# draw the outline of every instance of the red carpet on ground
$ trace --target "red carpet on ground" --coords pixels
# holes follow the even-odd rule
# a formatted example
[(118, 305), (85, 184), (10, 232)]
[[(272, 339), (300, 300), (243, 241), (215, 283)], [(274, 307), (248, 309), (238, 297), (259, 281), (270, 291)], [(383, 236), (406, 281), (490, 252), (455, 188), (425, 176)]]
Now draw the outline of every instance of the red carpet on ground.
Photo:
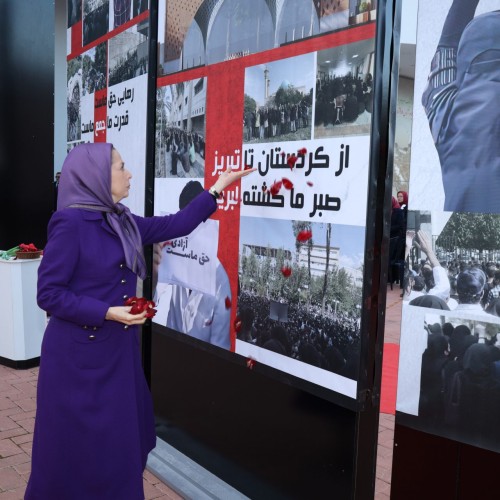
[(380, 408), (380, 413), (390, 414), (394, 415), (396, 406), (397, 384), (399, 353), (399, 345), (392, 343), (385, 343), (384, 345), (382, 371), (381, 395)]

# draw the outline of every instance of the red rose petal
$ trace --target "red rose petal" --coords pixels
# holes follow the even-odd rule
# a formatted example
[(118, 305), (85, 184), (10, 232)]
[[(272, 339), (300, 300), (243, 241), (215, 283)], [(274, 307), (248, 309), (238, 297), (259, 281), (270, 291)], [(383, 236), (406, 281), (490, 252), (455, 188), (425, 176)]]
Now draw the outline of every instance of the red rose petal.
[(251, 369), (255, 366), (256, 362), (254, 359), (250, 358), (248, 358), (246, 362), (246, 364), (247, 368)]
[(282, 182), (285, 189), (289, 190), (293, 189), (293, 184), (290, 180), (286, 178), (282, 178)]
[(225, 301), (225, 305), (226, 309), (230, 309), (232, 304), (231, 301), (231, 299), (227, 296), (226, 295)]
[(281, 152), (281, 156), (283, 157), (287, 154), (284, 152), (285, 151)]
[(287, 278), (291, 276), (292, 272), (292, 269), (288, 266), (283, 266), (281, 269), (283, 276)]
[(299, 232), (297, 236), (297, 241), (304, 242), (309, 240), (312, 236), (312, 231), (308, 230), (303, 230)]
[(278, 194), (282, 186), (282, 182), (280, 181), (275, 181), (271, 187), (270, 188), (270, 194), (274, 196)]
[(262, 186), (262, 191), (265, 193), (267, 190), (267, 186), (265, 185)]
[(288, 157), (287, 162), (288, 166), (292, 169), (294, 166), (298, 158), (294, 155), (292, 153), (292, 155)]
[(302, 156), (303, 156), (307, 153), (307, 149), (306, 148), (302, 148), (298, 150), (298, 154)]
[(166, 241), (161, 245), (162, 247), (163, 248), (167, 246), (171, 246), (172, 244), (172, 242), (170, 241)]
[(313, 185), (313, 183), (309, 181), (307, 183), (308, 186), (312, 187)]
[(244, 168), (244, 170), (249, 170), (253, 168), (251, 165), (245, 165)]

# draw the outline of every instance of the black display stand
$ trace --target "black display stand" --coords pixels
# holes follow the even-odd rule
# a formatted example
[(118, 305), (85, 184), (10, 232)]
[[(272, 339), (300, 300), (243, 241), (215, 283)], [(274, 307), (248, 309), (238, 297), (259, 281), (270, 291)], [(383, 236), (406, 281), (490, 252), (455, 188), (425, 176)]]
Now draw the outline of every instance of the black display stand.
[[(373, 119), (371, 139), (362, 318), (362, 341), (357, 399), (351, 399), (262, 365), (249, 370), (243, 357), (227, 352), (155, 324), (145, 326), (143, 334), (143, 360), (154, 398), (158, 437), (244, 495), (253, 498), (344, 498), (367, 499), (374, 496), (386, 289), (390, 199), (392, 186), (393, 129), (397, 83), (400, 1), (378, 1)], [(152, 0), (150, 4), (150, 45), (146, 198), (145, 215), (153, 215), (156, 60), (158, 13), (158, 1)], [(146, 293), (153, 294), (149, 277), (144, 284)], [(147, 258), (151, 269), (151, 250)]]

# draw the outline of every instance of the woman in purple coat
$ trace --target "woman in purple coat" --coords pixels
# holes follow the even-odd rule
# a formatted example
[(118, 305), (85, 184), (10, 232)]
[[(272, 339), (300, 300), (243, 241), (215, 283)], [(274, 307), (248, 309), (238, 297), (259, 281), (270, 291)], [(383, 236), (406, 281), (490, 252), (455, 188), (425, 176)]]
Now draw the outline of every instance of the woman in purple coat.
[(137, 277), (145, 278), (147, 270), (141, 246), (187, 235), (216, 210), (216, 199), (224, 188), (252, 171), (224, 172), (210, 190), (202, 192), (187, 206), (176, 214), (162, 217), (138, 217), (118, 201), (128, 196), (132, 174), (126, 169), (119, 153), (108, 143), (78, 145), (68, 155), (63, 165), (59, 188), (58, 207), (48, 225), (48, 240), (39, 270), (37, 304), (51, 315), (42, 343), (31, 473), (25, 496), (25, 500), (140, 500), (144, 498), (142, 477), (148, 454), (156, 446), (152, 399), (142, 371), (137, 327), (146, 321), (145, 313), (130, 315), (131, 307), (123, 305), (127, 297), (136, 295)]

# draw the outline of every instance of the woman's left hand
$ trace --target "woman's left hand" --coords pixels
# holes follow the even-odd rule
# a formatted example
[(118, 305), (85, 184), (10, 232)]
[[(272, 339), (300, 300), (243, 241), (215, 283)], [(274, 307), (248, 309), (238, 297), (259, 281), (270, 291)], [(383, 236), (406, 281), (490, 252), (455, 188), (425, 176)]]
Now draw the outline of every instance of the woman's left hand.
[(230, 167), (219, 176), (218, 180), (214, 183), (213, 188), (219, 193), (223, 192), (222, 191), (233, 183), (250, 174), (256, 170), (256, 168), (234, 171)]

